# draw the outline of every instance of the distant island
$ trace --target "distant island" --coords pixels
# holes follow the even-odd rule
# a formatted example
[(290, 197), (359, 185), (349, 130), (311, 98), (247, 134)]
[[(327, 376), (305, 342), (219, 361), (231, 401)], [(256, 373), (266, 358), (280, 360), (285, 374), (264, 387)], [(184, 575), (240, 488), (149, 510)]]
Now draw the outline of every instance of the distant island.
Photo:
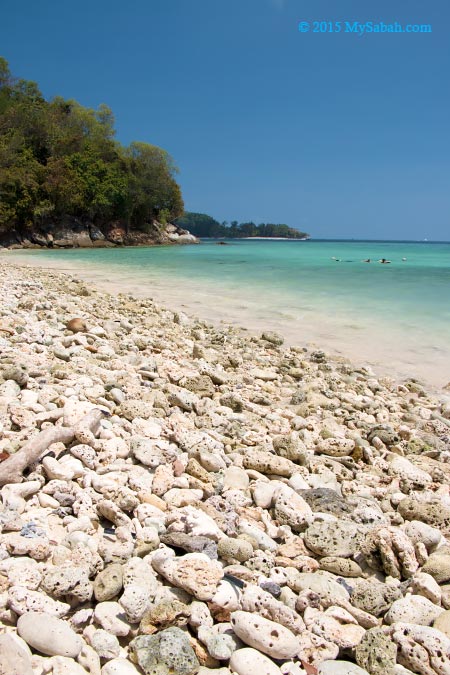
[(11, 247), (77, 247), (196, 242), (196, 238), (180, 226), (171, 222), (184, 212), (183, 197), (175, 177), (177, 170), (171, 157), (164, 149), (142, 142), (133, 142), (126, 148), (115, 139), (113, 112), (103, 103), (97, 111), (84, 107), (74, 100), (67, 100), (59, 96), (46, 101), (35, 82), (18, 79), (12, 76), (6, 60), (0, 57), (0, 245)]
[(262, 223), (257, 225), (253, 222), (248, 222), (238, 223), (238, 221), (224, 222), (220, 223), (212, 217), (206, 214), (190, 212), (187, 212), (173, 221), (179, 226), (188, 230), (197, 237), (202, 238), (270, 238), (295, 239), (302, 240), (309, 239), (310, 235), (284, 224)]

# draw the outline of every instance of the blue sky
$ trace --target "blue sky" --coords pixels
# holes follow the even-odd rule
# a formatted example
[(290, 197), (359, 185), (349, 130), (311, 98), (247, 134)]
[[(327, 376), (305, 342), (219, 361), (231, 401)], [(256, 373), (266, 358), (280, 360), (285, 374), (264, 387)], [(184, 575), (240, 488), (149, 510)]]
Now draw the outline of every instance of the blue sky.
[[(83, 0), (68, 3), (58, 0), (16, 0), (1, 7), (0, 51), (16, 75), (38, 81), (46, 96), (64, 95), (92, 107), (106, 102), (115, 112), (118, 139), (125, 143), (138, 139), (162, 146), (172, 154), (180, 170), (179, 178), (188, 210), (206, 212), (221, 220), (285, 222), (320, 237), (450, 239), (450, 6), (447, 0), (254, 0)], [(432, 24), (432, 34), (397, 34), (299, 33), (298, 22), (316, 20)]]

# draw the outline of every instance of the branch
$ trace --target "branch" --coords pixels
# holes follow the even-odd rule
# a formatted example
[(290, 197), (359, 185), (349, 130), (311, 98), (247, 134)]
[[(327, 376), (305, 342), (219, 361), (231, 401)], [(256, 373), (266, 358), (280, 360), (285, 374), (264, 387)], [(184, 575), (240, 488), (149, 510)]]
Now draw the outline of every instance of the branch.
[(89, 437), (93, 437), (93, 432), (97, 431), (101, 419), (104, 413), (99, 409), (94, 409), (87, 414), (75, 427), (58, 427), (54, 426), (42, 431), (35, 437), (30, 440), (12, 456), (0, 464), (0, 486), (10, 483), (20, 483), (23, 479), (23, 471), (29, 466), (37, 461), (50, 445), (60, 442), (67, 444), (71, 443), (75, 437), (81, 435), (85, 438)]

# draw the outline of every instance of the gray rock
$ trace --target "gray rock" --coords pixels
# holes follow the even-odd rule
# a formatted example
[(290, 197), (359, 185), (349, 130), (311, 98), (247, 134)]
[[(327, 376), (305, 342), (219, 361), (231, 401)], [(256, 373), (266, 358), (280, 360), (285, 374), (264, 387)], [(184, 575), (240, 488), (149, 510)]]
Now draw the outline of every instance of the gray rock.
[(155, 635), (141, 635), (135, 638), (130, 644), (131, 658), (134, 663), (138, 664), (146, 675), (194, 675), (198, 671), (200, 664), (190, 644), (188, 635), (179, 628), (171, 627)]
[(326, 556), (335, 556), (343, 558), (349, 557), (357, 552), (360, 538), (360, 534), (356, 525), (350, 521), (341, 520), (336, 522), (316, 521), (309, 526), (305, 533), (304, 540), (307, 547), (317, 555)]
[(365, 669), (372, 675), (394, 675), (397, 653), (397, 648), (389, 636), (380, 628), (372, 628), (366, 632), (361, 641), (355, 650), (355, 654), (358, 665)]
[(93, 585), (94, 593), (95, 597), (98, 602), (102, 602), (110, 600), (119, 595), (123, 585), (123, 574), (122, 565), (118, 563), (114, 563), (109, 565), (97, 575)]

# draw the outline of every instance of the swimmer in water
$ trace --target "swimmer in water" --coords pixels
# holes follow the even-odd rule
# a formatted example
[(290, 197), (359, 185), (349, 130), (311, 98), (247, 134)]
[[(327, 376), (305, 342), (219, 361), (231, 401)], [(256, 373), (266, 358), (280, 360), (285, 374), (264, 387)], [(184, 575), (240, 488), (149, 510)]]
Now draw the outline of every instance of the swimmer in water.
[(362, 261), (362, 262), (367, 263), (371, 263), (371, 259), (370, 258), (368, 259)]
[(391, 261), (384, 258), (383, 258), (378, 261), (378, 262), (382, 264), (390, 264), (391, 262)]

